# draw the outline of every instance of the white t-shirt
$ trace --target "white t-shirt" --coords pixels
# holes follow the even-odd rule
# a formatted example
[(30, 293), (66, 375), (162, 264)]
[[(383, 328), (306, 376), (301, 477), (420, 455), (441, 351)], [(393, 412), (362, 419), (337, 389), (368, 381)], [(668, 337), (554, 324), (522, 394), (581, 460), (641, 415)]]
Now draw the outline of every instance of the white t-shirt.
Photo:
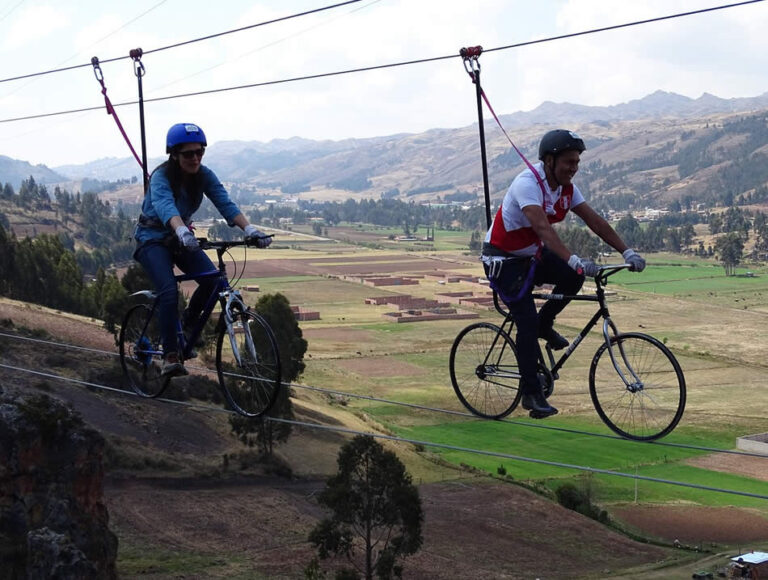
[[(514, 237), (514, 230), (530, 229), (531, 225), (522, 209), (533, 204), (543, 208), (548, 215), (554, 216), (556, 212), (555, 206), (561, 198), (562, 186), (558, 186), (554, 191), (550, 188), (545, 178), (543, 162), (539, 162), (533, 166), (541, 177), (545, 193), (543, 193), (538, 181), (530, 169), (526, 169), (517, 175), (504, 196), (501, 207), (501, 215), (503, 220), (504, 230)], [(570, 208), (566, 207), (566, 211), (586, 201), (577, 186), (573, 184), (573, 193)], [(513, 253), (520, 256), (531, 256), (535, 254), (538, 248), (538, 244), (532, 244), (523, 248), (517, 249)], [(492, 223), (484, 240), (490, 244), (494, 224)], [(494, 217), (494, 223), (498, 216), (498, 212)]]

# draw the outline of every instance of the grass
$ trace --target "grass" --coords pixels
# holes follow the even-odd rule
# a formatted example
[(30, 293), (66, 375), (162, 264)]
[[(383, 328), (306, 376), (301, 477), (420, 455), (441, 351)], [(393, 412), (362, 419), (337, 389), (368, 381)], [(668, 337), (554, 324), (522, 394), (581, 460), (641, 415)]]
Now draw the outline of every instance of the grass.
[[(464, 464), (494, 475), (502, 464), (507, 475), (516, 480), (539, 481), (554, 490), (565, 481), (583, 478), (583, 471), (549, 464), (554, 463), (580, 466), (691, 484), (768, 496), (768, 483), (742, 476), (697, 468), (682, 463), (688, 458), (703, 455), (704, 451), (632, 442), (626, 440), (602, 438), (547, 429), (529, 428), (509, 422), (470, 420), (434, 425), (425, 425), (396, 429), (405, 438), (470, 449), (483, 450), (487, 455), (437, 447), (433, 450), (449, 463)], [(641, 501), (652, 503), (689, 502), (702, 505), (754, 507), (768, 512), (765, 499), (755, 498), (640, 480), (638, 484)], [(633, 501), (636, 482), (632, 478), (596, 474), (596, 499), (607, 503)], [(712, 433), (708, 435), (689, 429), (691, 434), (675, 434), (664, 441), (690, 445), (719, 448), (731, 447), (730, 433)], [(573, 419), (550, 419), (547, 426), (582, 430), (599, 433), (600, 429), (596, 425)]]
[(246, 567), (244, 558), (233, 553), (221, 554), (208, 554), (183, 550), (176, 547), (172, 549), (165, 549), (152, 546), (134, 544), (126, 542), (126, 536), (120, 536), (123, 538), (119, 545), (117, 569), (120, 578), (143, 577), (183, 577), (187, 575), (226, 578), (259, 578), (253, 576), (253, 571)]
[[(664, 440), (716, 448), (732, 448), (737, 437), (760, 429), (768, 412), (768, 390), (761, 389), (765, 363), (763, 345), (768, 344), (768, 327), (762, 311), (762, 292), (768, 292), (768, 268), (750, 268), (757, 277), (725, 277), (722, 266), (711, 260), (665, 254), (650, 254), (648, 268), (641, 274), (623, 272), (612, 277), (608, 289), (617, 292), (608, 299), (612, 317), (621, 331), (645, 331), (666, 343), (680, 360), (688, 382), (688, 405), (680, 427)], [(388, 323), (380, 317), (388, 308), (364, 304), (366, 296), (406, 294), (428, 297), (440, 292), (470, 289), (478, 295), (487, 289), (472, 284), (440, 285), (424, 278), (418, 286), (372, 288), (355, 282), (319, 276), (287, 276), (254, 280), (264, 292), (281, 291), (295, 304), (318, 309), (322, 320), (302, 323), (302, 328), (311, 336), (304, 381), (314, 386), (451, 411), (466, 412), (454, 395), (448, 373), (448, 354), (457, 332), (472, 321), (449, 321), (403, 324)], [(398, 405), (351, 398), (348, 409), (365, 414), (405, 438), (571, 464), (733, 489), (768, 495), (768, 483), (687, 466), (685, 460), (704, 452), (650, 445), (450, 415)], [(589, 362), (600, 339), (599, 329), (591, 334), (568, 362), (556, 387), (556, 397), (565, 412), (545, 424), (610, 435), (595, 413), (586, 391)], [(453, 465), (466, 464), (494, 475), (501, 463), (513, 479), (537, 481), (551, 487), (583, 476), (581, 471), (542, 464), (437, 448), (429, 450)], [(642, 481), (637, 483), (641, 501), (665, 502), (686, 501), (711, 505), (761, 506), (766, 501)], [(437, 231), (433, 254), (441, 259), (435, 269), (481, 275), (479, 263), (465, 252), (470, 232)], [(414, 256), (393, 243), (384, 250), (354, 249), (345, 258), (330, 244), (323, 250), (301, 253), (301, 257), (333, 258), (334, 263), (352, 263), (367, 255), (383, 256), (386, 263)], [(594, 475), (601, 502), (629, 501), (634, 498), (635, 481), (625, 477)], [(594, 310), (594, 304), (573, 303), (557, 319), (558, 328), (572, 339)], [(347, 228), (332, 235), (384, 240), (389, 234), (402, 235), (393, 228)], [(481, 319), (500, 323), (497, 313), (477, 309)], [(344, 329), (324, 338), (322, 329)], [(365, 360), (383, 370), (365, 371)], [(530, 422), (517, 415), (514, 423)], [(740, 417), (734, 421), (734, 405)]]

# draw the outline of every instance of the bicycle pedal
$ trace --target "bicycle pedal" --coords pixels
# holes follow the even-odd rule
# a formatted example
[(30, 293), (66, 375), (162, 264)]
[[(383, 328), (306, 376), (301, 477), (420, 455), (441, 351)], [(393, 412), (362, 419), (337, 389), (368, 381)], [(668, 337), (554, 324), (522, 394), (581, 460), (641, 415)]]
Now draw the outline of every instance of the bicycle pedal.
[(553, 408), (553, 412), (546, 412), (531, 410), (529, 413), (529, 417), (536, 419), (541, 419), (549, 417), (554, 415), (558, 413), (557, 409)]

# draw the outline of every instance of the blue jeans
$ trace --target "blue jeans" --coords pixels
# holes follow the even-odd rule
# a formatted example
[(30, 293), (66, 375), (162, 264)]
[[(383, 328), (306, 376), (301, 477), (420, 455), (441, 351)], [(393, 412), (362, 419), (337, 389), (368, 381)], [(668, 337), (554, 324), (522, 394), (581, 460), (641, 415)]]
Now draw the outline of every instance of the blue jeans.
[[(150, 241), (142, 244), (137, 248), (134, 257), (142, 266), (152, 281), (157, 292), (157, 305), (159, 324), (165, 353), (178, 352), (178, 285), (174, 275), (174, 264), (185, 274), (199, 274), (217, 269), (209, 258), (202, 250), (191, 251), (173, 250), (161, 241)], [(218, 282), (216, 278), (204, 278), (197, 281), (198, 287), (191, 297), (187, 308), (188, 318), (191, 322), (197, 319)]]
[[(519, 369), (522, 377), (521, 386), (523, 393), (532, 393), (538, 388), (537, 365), (539, 349), (538, 344), (538, 328), (547, 329), (553, 326), (555, 318), (568, 304), (567, 300), (548, 300), (537, 314), (535, 302), (530, 292), (517, 301), (506, 304), (513, 316), (517, 327), (516, 341)], [(536, 266), (534, 285), (555, 284), (552, 294), (576, 295), (584, 283), (584, 276), (577, 273), (561, 258), (546, 248), (544, 248), (539, 262)]]

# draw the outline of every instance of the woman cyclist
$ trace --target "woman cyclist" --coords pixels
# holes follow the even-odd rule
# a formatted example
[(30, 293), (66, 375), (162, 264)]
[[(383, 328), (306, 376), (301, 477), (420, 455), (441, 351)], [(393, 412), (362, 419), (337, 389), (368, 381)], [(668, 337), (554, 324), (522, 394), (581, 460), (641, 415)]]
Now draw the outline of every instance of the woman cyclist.
[[(167, 160), (152, 172), (134, 236), (137, 244), (134, 257), (142, 266), (154, 284), (158, 294), (158, 314), (165, 356), (161, 372), (163, 376), (179, 376), (188, 374), (179, 351), (177, 332), (178, 322), (178, 289), (174, 274), (174, 265), (186, 274), (196, 274), (217, 269), (203, 251), (190, 228), (193, 215), (201, 205), (203, 195), (207, 196), (230, 226), (236, 225), (244, 231), (246, 238), (253, 238), (259, 248), (270, 246), (271, 239), (249, 222), (232, 200), (214, 172), (201, 163), (207, 144), (206, 136), (200, 127), (191, 123), (177, 123), (168, 130), (166, 141)], [(182, 328), (192, 327), (202, 311), (206, 299), (213, 291), (214, 279), (201, 279), (182, 317)]]

